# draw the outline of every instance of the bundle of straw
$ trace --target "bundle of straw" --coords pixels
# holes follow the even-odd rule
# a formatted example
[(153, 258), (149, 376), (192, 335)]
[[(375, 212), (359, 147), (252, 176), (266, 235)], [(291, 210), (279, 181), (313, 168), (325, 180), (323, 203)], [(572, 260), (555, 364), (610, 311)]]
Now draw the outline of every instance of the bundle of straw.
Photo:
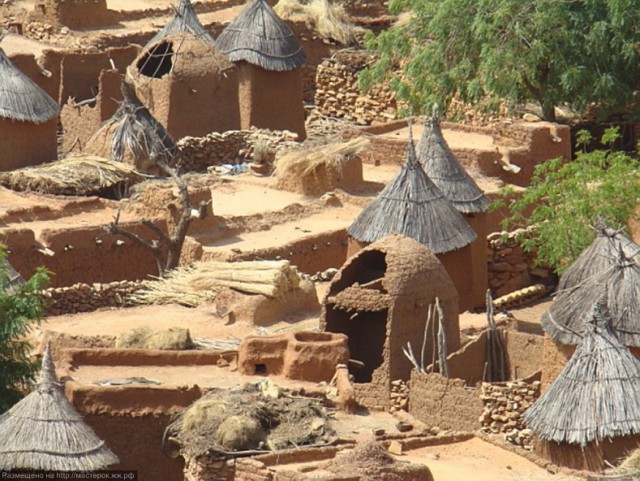
[(88, 155), (73, 155), (64, 159), (46, 164), (0, 173), (0, 184), (16, 191), (34, 191), (47, 194), (68, 195), (90, 195), (120, 183), (132, 184), (142, 180), (146, 177), (131, 166), (100, 157)]
[(207, 262), (197, 263), (190, 267), (176, 269), (172, 271), (164, 278), (146, 282), (143, 289), (136, 293), (132, 300), (141, 304), (166, 304), (175, 303), (191, 307), (195, 307), (205, 302), (214, 300), (219, 289), (225, 287), (231, 288), (249, 294), (260, 294), (275, 298), (282, 298), (285, 293), (298, 287), (301, 279), (295, 267), (285, 260), (277, 261), (215, 262)]
[[(318, 146), (303, 150), (290, 151), (278, 159), (276, 164), (275, 173), (278, 179), (278, 185), (282, 188), (286, 183), (288, 179), (295, 179), (299, 182), (304, 183), (305, 179), (319, 177), (321, 171), (326, 173), (326, 169), (319, 169), (323, 166), (331, 168), (339, 173), (346, 161), (364, 151), (370, 147), (370, 141), (363, 137), (358, 137), (345, 143), (341, 142)], [(321, 183), (323, 179), (314, 179)]]

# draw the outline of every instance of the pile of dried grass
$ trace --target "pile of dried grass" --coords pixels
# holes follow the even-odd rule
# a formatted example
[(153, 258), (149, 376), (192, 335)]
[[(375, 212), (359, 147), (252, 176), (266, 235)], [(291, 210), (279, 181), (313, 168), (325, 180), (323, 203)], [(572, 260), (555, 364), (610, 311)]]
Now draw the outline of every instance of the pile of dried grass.
[(93, 195), (117, 185), (131, 185), (143, 180), (145, 176), (129, 165), (95, 156), (75, 154), (55, 162), (29, 167), (7, 172), (0, 173), (0, 185), (18, 191), (33, 191), (45, 194), (66, 195)]
[(281, 298), (288, 292), (299, 287), (300, 277), (295, 267), (285, 260), (277, 261), (215, 262), (205, 262), (197, 263), (192, 266), (173, 270), (164, 278), (145, 282), (143, 289), (139, 291), (132, 297), (133, 301), (142, 304), (168, 304), (175, 303), (191, 307), (195, 307), (205, 302), (214, 300), (219, 289), (225, 287), (231, 288), (249, 294), (260, 294), (275, 298)]
[(274, 9), (279, 16), (285, 20), (296, 21), (303, 21), (313, 27), (322, 38), (336, 41), (344, 45), (350, 45), (356, 43), (356, 28), (352, 22), (350, 17), (342, 4), (335, 3), (331, 3), (327, 0), (279, 0)]
[(347, 142), (337, 142), (314, 147), (307, 149), (288, 152), (278, 159), (276, 163), (275, 173), (278, 187), (285, 190), (299, 191), (305, 194), (320, 194), (335, 188), (331, 183), (331, 173), (335, 173), (341, 178), (349, 161), (370, 147), (370, 141), (364, 137), (358, 137)]
[(620, 465), (619, 467), (615, 469), (616, 473), (635, 477), (640, 476), (640, 448), (639, 448), (632, 451), (628, 456)]
[(330, 427), (327, 415), (319, 400), (284, 396), (274, 398), (264, 395), (257, 386), (248, 384), (240, 388), (232, 390), (217, 389), (210, 392), (181, 413), (176, 415), (167, 429), (168, 435), (179, 442), (183, 453), (194, 457), (207, 453), (219, 453), (223, 455), (254, 450), (272, 451), (306, 445), (325, 444), (331, 440), (335, 433)]

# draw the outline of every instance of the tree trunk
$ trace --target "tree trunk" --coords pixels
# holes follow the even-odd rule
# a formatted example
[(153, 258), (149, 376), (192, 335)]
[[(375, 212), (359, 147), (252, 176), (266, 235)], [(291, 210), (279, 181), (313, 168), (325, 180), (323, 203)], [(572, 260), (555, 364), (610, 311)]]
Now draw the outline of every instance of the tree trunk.
[(543, 120), (550, 122), (556, 122), (556, 118), (555, 107), (554, 105), (542, 104), (541, 102)]

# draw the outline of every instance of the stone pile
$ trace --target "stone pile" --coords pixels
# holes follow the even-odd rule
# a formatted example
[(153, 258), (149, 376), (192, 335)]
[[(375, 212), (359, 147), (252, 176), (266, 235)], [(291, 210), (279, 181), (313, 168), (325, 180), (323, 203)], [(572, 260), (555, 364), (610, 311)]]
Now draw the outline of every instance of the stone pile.
[(79, 283), (67, 287), (49, 288), (44, 291), (44, 296), (47, 302), (46, 314), (50, 316), (92, 311), (106, 307), (119, 307), (127, 305), (127, 297), (142, 288), (142, 283), (138, 281), (118, 281), (104, 284), (95, 283), (93, 284)]
[(495, 232), (488, 235), (487, 240), (489, 251), (488, 269), (489, 273), (489, 286), (495, 295), (501, 296), (525, 287), (531, 284), (533, 275), (539, 279), (547, 279), (550, 275), (550, 270), (539, 267), (533, 267), (536, 257), (534, 252), (525, 252), (517, 240), (520, 236), (529, 234), (530, 229), (518, 229), (512, 232)]
[(54, 34), (54, 26), (48, 23), (34, 22), (29, 22), (24, 27), (24, 35), (27, 37), (38, 40), (49, 40)]
[(540, 395), (540, 380), (529, 383), (522, 381), (511, 382), (495, 384), (487, 383), (482, 383), (482, 393), (480, 397), (484, 405), (483, 411), (479, 419), (482, 431), (492, 434), (505, 434), (505, 440), (530, 449), (532, 438), (531, 431), (527, 429), (522, 415)]
[(267, 149), (277, 153), (280, 149), (290, 148), (296, 144), (297, 134), (287, 131), (274, 131), (266, 129), (257, 129), (253, 128), (249, 130), (232, 130), (224, 132), (212, 132), (203, 137), (185, 137), (179, 140), (178, 144), (182, 157), (182, 165), (185, 172), (206, 172), (208, 167), (216, 165), (229, 164), (233, 165), (253, 160), (256, 149)]
[[(366, 54), (352, 52), (350, 55), (346, 53), (325, 60), (318, 67), (316, 77), (316, 89), (314, 103), (322, 114), (333, 117), (343, 118), (359, 125), (369, 125), (375, 122), (385, 123), (396, 118), (397, 108), (395, 97), (387, 85), (375, 86), (366, 94), (360, 91), (358, 84), (358, 74), (372, 59)], [(363, 55), (367, 55), (364, 60)]]
[(408, 412), (409, 392), (409, 388), (406, 382), (400, 380), (396, 380), (391, 382), (391, 392), (390, 394), (391, 406), (389, 410), (391, 413), (403, 410)]
[(234, 460), (227, 460), (216, 458), (209, 456), (201, 456), (194, 458), (187, 456), (184, 469), (184, 477), (185, 481), (228, 481), (234, 479)]

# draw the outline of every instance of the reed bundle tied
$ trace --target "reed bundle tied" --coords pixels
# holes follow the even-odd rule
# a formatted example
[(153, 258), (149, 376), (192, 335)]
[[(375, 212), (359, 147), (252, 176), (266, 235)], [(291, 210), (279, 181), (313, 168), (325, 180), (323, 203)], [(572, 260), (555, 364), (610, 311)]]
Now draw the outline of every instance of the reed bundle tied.
[(134, 301), (143, 304), (166, 304), (175, 303), (191, 307), (197, 306), (205, 302), (214, 300), (219, 289), (226, 287), (250, 294), (260, 294), (275, 298), (281, 298), (288, 292), (299, 287), (300, 277), (296, 268), (285, 260), (273, 261), (213, 262), (201, 262), (189, 267), (181, 268), (172, 271), (164, 278), (146, 282), (143, 289), (135, 294)]

